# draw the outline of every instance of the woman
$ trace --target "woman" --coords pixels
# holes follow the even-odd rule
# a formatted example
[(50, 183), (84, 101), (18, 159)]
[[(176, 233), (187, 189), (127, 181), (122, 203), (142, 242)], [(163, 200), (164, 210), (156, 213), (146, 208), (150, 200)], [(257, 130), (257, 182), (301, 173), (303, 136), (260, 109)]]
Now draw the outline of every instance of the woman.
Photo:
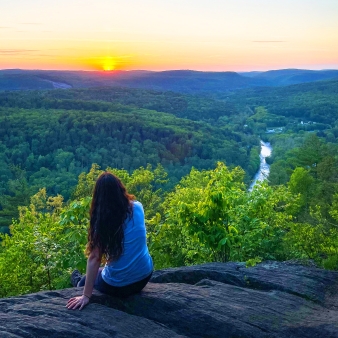
[[(142, 290), (150, 279), (153, 269), (153, 264), (146, 243), (146, 234), (143, 205), (135, 199), (133, 195), (128, 194), (121, 181), (111, 173), (105, 172), (99, 176), (95, 186), (90, 212), (90, 227), (88, 231), (88, 242), (86, 251), (88, 255), (86, 274), (77, 285), (84, 286), (83, 295), (71, 298), (66, 305), (68, 309), (81, 309), (88, 304), (94, 288), (102, 292), (113, 296), (126, 297)], [(99, 268), (103, 257), (106, 262), (104, 268)]]

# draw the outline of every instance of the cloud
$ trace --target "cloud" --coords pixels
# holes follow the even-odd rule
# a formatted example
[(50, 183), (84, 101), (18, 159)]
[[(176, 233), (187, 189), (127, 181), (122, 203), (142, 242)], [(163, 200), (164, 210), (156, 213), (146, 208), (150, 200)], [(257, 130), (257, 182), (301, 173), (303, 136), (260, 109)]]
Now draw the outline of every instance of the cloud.
[(39, 51), (39, 50), (20, 49), (0, 49), (0, 55), (20, 55), (28, 53), (33, 53)]
[(251, 42), (258, 43), (283, 43), (287, 41), (277, 40), (255, 40), (257, 41), (253, 41)]
[(23, 25), (42, 25), (42, 23), (32, 22), (28, 22), (24, 23), (20, 23)]
[(0, 29), (8, 29), (12, 27), (4, 26), (0, 26)]

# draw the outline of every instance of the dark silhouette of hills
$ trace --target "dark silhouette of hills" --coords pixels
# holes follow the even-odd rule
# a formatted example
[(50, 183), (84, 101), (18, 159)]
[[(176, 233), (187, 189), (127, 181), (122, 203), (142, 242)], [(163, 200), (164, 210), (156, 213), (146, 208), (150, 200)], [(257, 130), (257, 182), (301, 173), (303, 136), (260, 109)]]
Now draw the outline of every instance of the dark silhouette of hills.
[(196, 94), (221, 93), (241, 89), (256, 87), (284, 86), (294, 84), (338, 78), (338, 70), (328, 70), (318, 71), (294, 69), (274, 70), (263, 72), (246, 72), (242, 73), (230, 72), (206, 72), (186, 70), (178, 70), (157, 72), (149, 71), (113, 71), (109, 72), (97, 71), (90, 72), (86, 71), (52, 71), (12, 69), (0, 71), (0, 90), (18, 90), (41, 89), (64, 88), (83, 88), (115, 86), (148, 89)]
[(316, 71), (312, 70), (290, 69), (282, 69), (280, 70), (272, 70), (264, 72), (253, 72), (239, 73), (243, 76), (249, 77), (252, 79), (266, 80), (272, 86), (284, 86), (288, 85), (304, 83), (338, 78), (338, 70), (324, 70)]

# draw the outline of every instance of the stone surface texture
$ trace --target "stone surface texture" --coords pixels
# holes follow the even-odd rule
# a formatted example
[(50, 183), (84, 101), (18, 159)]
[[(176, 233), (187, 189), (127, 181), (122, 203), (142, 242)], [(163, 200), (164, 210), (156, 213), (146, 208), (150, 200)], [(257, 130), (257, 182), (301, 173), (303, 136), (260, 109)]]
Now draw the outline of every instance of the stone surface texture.
[(277, 338), (290, 337), (338, 337), (338, 272), (328, 271), (286, 262), (265, 262), (247, 269), (243, 263), (214, 263), (155, 271), (151, 281), (141, 293), (125, 299), (110, 297), (95, 291), (89, 305), (81, 311), (69, 310), (64, 306), (70, 297), (82, 294), (82, 288), (72, 288), (63, 290), (43, 292), (23, 296), (0, 299), (0, 338), (70, 337), (98, 337), (102, 338), (111, 337), (204, 337), (272, 337)]

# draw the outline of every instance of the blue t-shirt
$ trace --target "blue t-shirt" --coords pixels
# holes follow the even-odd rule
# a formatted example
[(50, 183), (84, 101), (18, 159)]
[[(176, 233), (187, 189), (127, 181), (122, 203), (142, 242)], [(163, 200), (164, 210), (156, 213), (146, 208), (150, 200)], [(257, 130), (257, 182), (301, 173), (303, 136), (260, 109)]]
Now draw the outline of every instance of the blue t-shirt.
[(113, 286), (122, 287), (137, 282), (147, 277), (153, 271), (153, 264), (152, 259), (149, 253), (146, 241), (146, 233), (144, 213), (143, 207), (141, 203), (137, 201), (133, 201), (133, 217), (130, 219), (127, 218), (124, 229), (124, 249), (123, 253), (117, 261), (113, 261), (106, 264), (102, 272), (102, 277), (105, 282)]

